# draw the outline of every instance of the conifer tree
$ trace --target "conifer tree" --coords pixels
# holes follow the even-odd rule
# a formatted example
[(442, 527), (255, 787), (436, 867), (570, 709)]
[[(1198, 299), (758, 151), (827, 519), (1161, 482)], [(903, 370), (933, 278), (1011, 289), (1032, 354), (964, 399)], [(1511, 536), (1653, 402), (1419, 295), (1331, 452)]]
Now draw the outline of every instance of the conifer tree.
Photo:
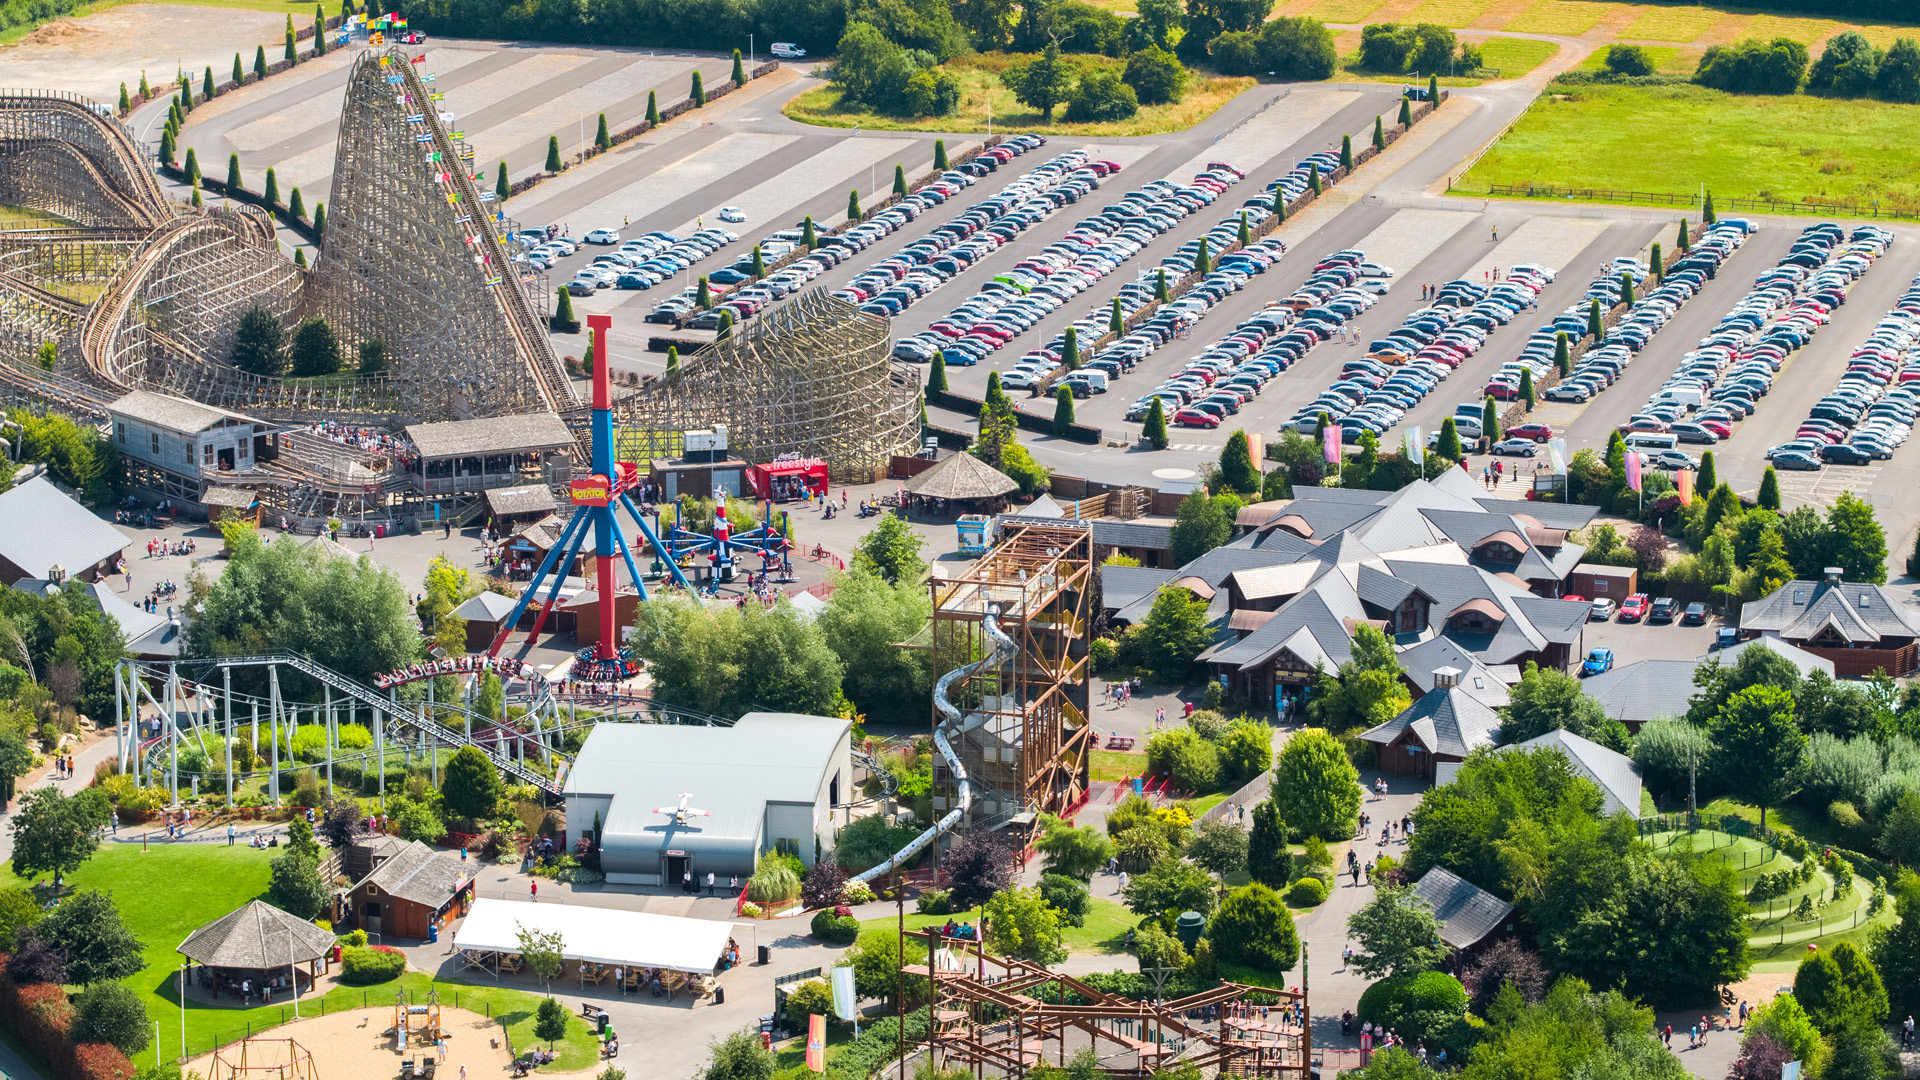
[(1521, 381), (1519, 389), (1519, 396), (1524, 403), (1527, 411), (1531, 411), (1535, 406), (1536, 401), (1534, 381), (1531, 368), (1523, 368), (1521, 372)]
[(170, 127), (163, 129), (158, 155), (159, 161), (163, 164), (172, 164), (175, 156), (175, 141), (173, 130)]
[(702, 310), (706, 310), (712, 308), (712, 298), (708, 278), (704, 275), (698, 278), (696, 297), (696, 306)]
[(288, 214), (290, 218), (297, 220), (305, 217), (305, 207), (299, 187), (295, 186), (291, 190), (288, 203)]
[(1664, 280), (1664, 262), (1661, 242), (1653, 241), (1651, 248), (1651, 258), (1652, 272), (1657, 280)]
[(500, 160), (498, 168), (495, 187), (496, 201), (503, 201), (509, 197), (511, 190), (505, 160)]
[(131, 105), (130, 98), (124, 81), (120, 83), (119, 91), (118, 108), (119, 113), (123, 116), (130, 111)]
[(944, 351), (936, 351), (931, 361), (930, 370), (927, 385), (927, 393), (945, 393), (948, 389), (948, 383)]
[(1322, 193), (1322, 182), (1317, 161), (1311, 164), (1308, 181), (1309, 187), (1316, 197)]
[(245, 73), (240, 53), (235, 51), (232, 72), (232, 83), (237, 88), (245, 82)]
[(1565, 331), (1560, 331), (1556, 333), (1555, 350), (1555, 361), (1556, 367), (1563, 378), (1572, 372), (1568, 335)]
[(803, 234), (802, 239), (803, 244), (810, 252), (818, 246), (817, 230), (812, 215), (806, 215), (803, 220), (802, 230)]
[(1068, 326), (1064, 333), (1064, 341), (1062, 353), (1062, 364), (1070, 371), (1078, 369), (1080, 362), (1077, 327)]
[(702, 74), (696, 69), (691, 76), (690, 100), (692, 100), (696, 108), (703, 107), (705, 103), (705, 95), (702, 82)]
[(210, 65), (205, 67), (203, 79), (203, 88), (202, 92), (203, 100), (210, 100), (216, 96), (216, 90)]
[(1431, 104), (1436, 108), (1440, 101), (1437, 80), (1437, 73), (1430, 75), (1428, 99)]
[(1159, 269), (1156, 274), (1155, 285), (1155, 297), (1156, 301), (1163, 304), (1170, 301), (1165, 269)]
[(1164, 399), (1156, 396), (1150, 401), (1143, 428), (1143, 436), (1155, 450), (1164, 450), (1169, 443), (1167, 421), (1164, 409)]
[(312, 220), (313, 229), (317, 237), (323, 238), (326, 226), (326, 215), (324, 203), (316, 202)]
[(754, 279), (758, 280), (766, 276), (766, 266), (760, 244), (756, 244), (752, 251), (752, 261), (751, 272)]
[(1341, 167), (1349, 172), (1354, 168), (1351, 134), (1344, 134), (1342, 138), (1342, 146), (1340, 156)]
[(1246, 214), (1243, 210), (1238, 216), (1237, 242), (1241, 248), (1245, 248), (1251, 244), (1250, 230)]
[(1397, 122), (1404, 129), (1410, 127), (1412, 122), (1410, 99), (1403, 97), (1401, 101), (1399, 114)]
[(1377, 151), (1384, 151), (1385, 145), (1383, 119), (1380, 115), (1376, 115), (1376, 121), (1372, 139), (1373, 145)]
[(1116, 335), (1125, 333), (1125, 323), (1119, 298), (1112, 298), (1109, 325), (1109, 331)]
[(577, 320), (575, 315), (569, 290), (563, 286), (558, 289), (558, 294), (555, 312), (550, 321), (551, 329), (557, 332), (573, 332), (577, 326)]
[(1066, 437), (1075, 423), (1074, 395), (1071, 388), (1065, 385), (1059, 385), (1055, 391), (1056, 408), (1052, 423), (1052, 433), (1058, 437)]
[(680, 364), (680, 360), (676, 346), (669, 346), (666, 365), (667, 372), (676, 372), (679, 368)]
[(197, 184), (202, 175), (197, 160), (194, 149), (190, 147), (187, 150), (183, 165), (183, 170), (187, 175), (190, 181)]
[(297, 247), (294, 261), (297, 267), (304, 269), (308, 268), (309, 264), (306, 255), (306, 249), (303, 247)]
[(142, 69), (139, 87), (140, 96), (144, 99), (150, 99), (152, 96), (148, 81), (144, 69)]
[(595, 146), (603, 152), (610, 149), (612, 145), (606, 114), (602, 111), (599, 115), (595, 141)]
[(850, 190), (846, 217), (850, 220), (857, 221), (863, 218), (857, 189)]
[(274, 168), (270, 167), (266, 170), (265, 185), (262, 198), (267, 207), (277, 207), (279, 200), (279, 195), (276, 172)]
[(655, 91), (649, 90), (648, 101), (645, 119), (649, 126), (657, 126), (660, 122), (660, 118)]
[(193, 207), (197, 208), (201, 206), (203, 201), (201, 189), (199, 183), (199, 179), (196, 175), (190, 182), (190, 203)]
[(325, 36), (326, 32), (325, 17), (317, 3), (314, 21), (314, 45), (313, 52), (315, 57), (323, 56), (326, 51)]
[(1701, 216), (1704, 225), (1712, 225), (1718, 220), (1714, 208), (1711, 192), (1707, 191), (1704, 195)]
[[(1768, 465), (1764, 471), (1757, 497), (1756, 504), (1760, 509), (1778, 512), (1782, 504), (1778, 478), (1774, 466)], [(1909, 574), (1914, 572), (1910, 567)]]
[(256, 78), (265, 78), (267, 71), (267, 63), (265, 59), (264, 45), (257, 45), (253, 69)]
[(1690, 251), (1690, 232), (1686, 219), (1682, 218), (1679, 222), (1676, 243), (1676, 250), (1683, 253)]
[(908, 187), (903, 164), (896, 163), (893, 184), (893, 194), (903, 198), (908, 195)]
[(740, 49), (733, 49), (731, 78), (736, 86), (744, 86), (748, 79)]
[(290, 13), (286, 18), (286, 23), (284, 33), (284, 59), (291, 63), (298, 64), (297, 40), (296, 33), (292, 24)]
[(1207, 237), (1203, 235), (1199, 240), (1198, 247), (1195, 258), (1194, 269), (1196, 273), (1205, 274), (1210, 273), (1212, 268), (1209, 253), (1209, 242)]
[(936, 170), (945, 171), (950, 168), (944, 139), (937, 139), (935, 143), (933, 165)]
[(545, 171), (557, 174), (563, 170), (563, 164), (561, 159), (557, 135), (550, 135), (545, 165)]

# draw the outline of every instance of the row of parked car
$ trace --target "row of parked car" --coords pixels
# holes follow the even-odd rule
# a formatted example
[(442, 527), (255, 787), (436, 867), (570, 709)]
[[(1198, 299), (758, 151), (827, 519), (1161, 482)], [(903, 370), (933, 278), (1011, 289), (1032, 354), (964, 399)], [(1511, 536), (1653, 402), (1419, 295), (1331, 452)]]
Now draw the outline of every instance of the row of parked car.
[[(1336, 380), (1319, 397), (1298, 409), (1284, 424), (1304, 433), (1315, 431), (1322, 414), (1341, 428), (1343, 442), (1356, 442), (1364, 435), (1381, 436), (1484, 344), (1490, 331), (1532, 306), (1535, 296), (1554, 275), (1546, 267), (1522, 266), (1497, 285), (1483, 286), (1459, 279), (1442, 284), (1430, 303), (1410, 313), (1400, 326), (1368, 344), (1365, 354), (1344, 363)], [(1379, 293), (1369, 282), (1383, 283), (1393, 270), (1370, 262), (1359, 248), (1334, 252), (1318, 262), (1307, 281), (1285, 302), (1300, 312), (1290, 334), (1292, 348), (1302, 351), (1342, 332), (1346, 322), (1373, 303)], [(1478, 435), (1477, 414), (1471, 434)]]
[[(982, 285), (980, 293), (923, 332), (897, 342), (895, 355), (910, 359), (941, 353), (946, 363), (971, 366), (1119, 268), (1180, 219), (1209, 204), (1240, 178), (1224, 169), (1208, 169), (1183, 186), (1160, 179), (1133, 191), (1080, 223), (1059, 240)], [(1060, 364), (1065, 342), (1064, 329), (1053, 341), (1022, 356), (1000, 375), (1006, 389), (1031, 389), (1043, 383)], [(1083, 392), (1104, 391), (1104, 380), (1081, 380)], [(1078, 331), (1089, 344), (1105, 327), (1084, 327)]]
[(1819, 327), (1829, 321), (1831, 309), (1844, 302), (1846, 288), (1879, 254), (1873, 243), (1838, 245), (1843, 236), (1838, 226), (1813, 225), (1803, 232), (1788, 256), (1762, 273), (1748, 292), (1694, 350), (1684, 355), (1678, 368), (1621, 430), (1632, 433), (1669, 435), (1677, 441), (1712, 444), (1731, 436), (1733, 425), (1755, 411), (1759, 399), (1771, 391), (1774, 377), (1789, 355), (1807, 344)]
[[(1618, 379), (1632, 360), (1667, 323), (1714, 277), (1725, 260), (1743, 244), (1749, 234), (1745, 223), (1722, 222), (1710, 228), (1680, 259), (1675, 260), (1657, 286), (1641, 293), (1636, 283), (1636, 298), (1626, 314), (1607, 335), (1606, 341), (1590, 346), (1567, 376), (1543, 395), (1548, 400), (1576, 403), (1588, 402)], [(1699, 462), (1676, 449), (1656, 449), (1652, 463), (1660, 468), (1695, 468)], [(1569, 331), (1569, 340), (1578, 341), (1586, 335), (1587, 325), (1583, 314), (1577, 332)], [(1626, 260), (1632, 269), (1645, 268), (1636, 260)], [(1551, 357), (1552, 347), (1549, 343), (1544, 352)]]
[[(623, 242), (617, 230), (599, 229), (588, 234), (588, 242), (606, 245), (618, 245), (617, 250), (596, 256), (567, 283), (568, 292), (583, 297), (605, 288), (647, 289), (666, 281), (739, 239), (737, 233), (714, 227), (698, 231), (683, 238), (664, 231), (654, 231)], [(564, 254), (573, 254), (569, 246)]]
[(1920, 406), (1920, 284), (1917, 278), (1893, 308), (1876, 324), (1865, 342), (1854, 350), (1832, 392), (1816, 402), (1792, 441), (1769, 451), (1777, 465), (1788, 452), (1815, 458), (1825, 464), (1861, 464), (1890, 457), (1910, 437)]

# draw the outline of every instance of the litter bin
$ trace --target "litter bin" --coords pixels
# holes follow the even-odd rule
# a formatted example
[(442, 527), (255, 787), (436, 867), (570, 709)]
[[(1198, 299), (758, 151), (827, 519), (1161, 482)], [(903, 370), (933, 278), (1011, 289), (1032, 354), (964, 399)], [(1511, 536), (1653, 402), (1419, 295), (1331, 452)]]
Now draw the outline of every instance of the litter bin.
[(437, 924), (430, 924), (428, 939), (428, 944), (438, 944), (439, 928)]
[(603, 1035), (610, 1031), (610, 1015), (603, 1010), (598, 1012), (596, 1017), (597, 1027), (597, 1032)]
[(714, 1005), (724, 1005), (725, 997), (724, 987), (716, 986), (714, 992)]
[(759, 964), (765, 965), (770, 963), (770, 945), (764, 944), (757, 945), (757, 959)]

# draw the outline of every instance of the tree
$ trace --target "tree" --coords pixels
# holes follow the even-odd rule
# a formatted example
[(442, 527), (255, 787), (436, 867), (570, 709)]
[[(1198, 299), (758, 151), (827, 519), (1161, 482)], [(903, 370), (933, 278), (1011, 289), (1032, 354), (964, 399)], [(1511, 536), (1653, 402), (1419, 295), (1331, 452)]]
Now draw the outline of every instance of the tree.
[(934, 150), (933, 166), (935, 170), (943, 172), (949, 170), (950, 166), (946, 146), (943, 138), (936, 140)]
[(9, 953), (17, 952), (20, 942), (32, 935), (21, 931), (29, 931), (45, 917), (37, 897), (30, 889), (20, 886), (0, 887), (0, 950)]
[(1169, 855), (1158, 860), (1146, 871), (1131, 876), (1122, 892), (1124, 903), (1135, 914), (1145, 916), (1171, 912), (1175, 915), (1190, 909), (1206, 916), (1212, 912), (1215, 901), (1215, 883), (1211, 876), (1201, 868), (1177, 856)]
[(401, 797), (390, 801), (391, 811), (390, 816), (401, 839), (429, 844), (437, 844), (445, 837), (447, 830), (444, 820), (432, 804), (426, 801)]
[(195, 152), (192, 148), (188, 148), (183, 165), (183, 170), (191, 182), (197, 183), (202, 175)]
[(1827, 950), (1807, 953), (1798, 966), (1793, 983), (1793, 997), (1823, 1033), (1833, 1035), (1849, 1024), (1859, 1022), (1877, 1027), (1886, 1022), (1889, 1012), (1888, 994), (1878, 972), (1870, 960), (1851, 943), (1842, 941)]
[(300, 919), (309, 920), (317, 917), (327, 908), (329, 892), (326, 882), (321, 879), (315, 860), (304, 851), (286, 850), (274, 856), (270, 863), (271, 875), (268, 898), (272, 903)]
[[(257, 79), (266, 77), (267, 67), (264, 51), (264, 44), (256, 46), (256, 55), (253, 65), (253, 73)], [(143, 97), (147, 92), (143, 89)]]
[[(118, 106), (118, 111), (120, 115), (124, 116), (130, 111), (131, 105), (130, 99), (125, 82), (120, 83)], [(238, 54), (236, 54), (236, 72), (238, 61)]]
[(556, 332), (578, 332), (579, 323), (575, 315), (571, 299), (571, 295), (566, 287), (562, 286), (557, 291), (555, 313), (550, 321), (550, 328)]
[(536, 1011), (534, 1032), (535, 1038), (548, 1041), (550, 1052), (555, 1041), (565, 1038), (569, 1019), (566, 1009), (555, 998), (548, 996), (541, 1000)]
[(1059, 45), (1049, 42), (1038, 58), (1027, 64), (1007, 68), (1001, 74), (1001, 83), (1013, 92), (1018, 102), (1041, 111), (1043, 122), (1051, 124), (1053, 109), (1066, 99), (1073, 83), (1073, 68), (1061, 59)]
[(1352, 145), (1352, 138), (1350, 134), (1343, 134), (1342, 139), (1342, 146), (1340, 154), (1341, 167), (1349, 172), (1354, 168)]
[(875, 528), (864, 535), (858, 543), (855, 554), (856, 566), (865, 563), (889, 583), (917, 583), (926, 575), (927, 565), (919, 554), (927, 541), (901, 518), (887, 514)]
[(1185, 588), (1169, 585), (1162, 587), (1146, 616), (1129, 636), (1129, 643), (1135, 645), (1145, 666), (1163, 680), (1184, 680), (1198, 655), (1212, 639), (1207, 614), (1207, 603)]
[(342, 365), (340, 344), (331, 326), (323, 316), (313, 316), (301, 322), (295, 331), (289, 352), (292, 374), (297, 377), (327, 376), (336, 373)]
[(1794, 700), (1788, 692), (1771, 686), (1750, 686), (1732, 695), (1711, 722), (1710, 730), (1715, 742), (1713, 765), (1726, 786), (1744, 795), (1761, 807), (1761, 823), (1764, 828), (1767, 809), (1785, 800), (1799, 789), (1804, 771), (1806, 738), (1794, 719)]
[(43, 872), (52, 872), (55, 891), (60, 888), (64, 875), (77, 869), (93, 855), (98, 846), (97, 830), (107, 823), (106, 802), (97, 790), (70, 797), (54, 788), (39, 788), (25, 795), (10, 824), (13, 841), (11, 864), (14, 874), (25, 879)]
[(1646, 49), (1634, 45), (1614, 44), (1607, 49), (1604, 62), (1607, 70), (1611, 74), (1627, 76), (1644, 76), (1653, 74), (1654, 68), (1650, 57)]
[(803, 218), (802, 229), (802, 245), (811, 251), (818, 247), (817, 229), (810, 214)]
[(1319, 671), (1308, 712), (1328, 730), (1346, 732), (1355, 727), (1372, 727), (1390, 720), (1411, 704), (1411, 697), (1402, 684), (1402, 675), (1393, 646), (1378, 628), (1365, 624), (1354, 627), (1350, 659), (1334, 673)]
[(1304, 16), (1294, 17), (1281, 16), (1265, 23), (1258, 36), (1258, 57), (1263, 68), (1289, 81), (1317, 81), (1332, 78), (1339, 64), (1332, 32), (1319, 20)]
[(1597, 701), (1585, 694), (1579, 679), (1553, 668), (1543, 668), (1529, 661), (1520, 680), (1511, 690), (1509, 704), (1503, 709), (1500, 741), (1508, 744), (1524, 742), (1558, 729), (1564, 730), (1624, 753), (1630, 740), (1624, 726), (1617, 720), (1608, 716)]
[(1063, 384), (1055, 388), (1056, 407), (1052, 422), (1052, 433), (1057, 437), (1066, 437), (1075, 425), (1075, 413), (1073, 392), (1069, 386)]
[(1383, 885), (1377, 886), (1375, 898), (1348, 917), (1347, 934), (1361, 946), (1350, 966), (1372, 979), (1413, 974), (1436, 967), (1448, 955), (1448, 947), (1440, 938), (1440, 926), (1429, 905), (1419, 897), (1412, 886)]
[(1842, 569), (1844, 580), (1884, 585), (1886, 578), (1887, 545), (1884, 532), (1877, 520), (1873, 507), (1849, 491), (1842, 491), (1827, 514), (1828, 539), (1827, 560)]
[(1252, 811), (1252, 826), (1249, 838), (1247, 868), (1253, 881), (1275, 888), (1284, 888), (1290, 882), (1291, 858), (1286, 847), (1286, 827), (1282, 821), (1276, 804), (1270, 798), (1255, 805)]
[(1481, 421), (1483, 436), (1490, 442), (1500, 440), (1504, 434), (1499, 421), (1499, 411), (1495, 399), (1489, 394), (1484, 397)]
[(72, 1033), (76, 1042), (107, 1044), (130, 1056), (147, 1048), (151, 1038), (151, 1021), (144, 1001), (131, 989), (116, 982), (102, 982), (89, 987), (74, 998), (74, 1019)]
[(168, 127), (163, 129), (158, 155), (158, 160), (164, 164), (171, 164), (175, 158), (176, 148), (176, 139), (172, 128)]
[[(551, 980), (559, 974), (564, 961), (564, 944), (562, 934), (557, 931), (542, 931), (528, 928), (516, 922), (516, 932), (521, 958), (530, 971), (547, 986), (548, 1000), (556, 1000), (551, 997)], [(540, 1038), (555, 1039), (565, 1036), (563, 1029), (560, 1034), (549, 1036), (541, 1033)]]
[(1015, 869), (1013, 855), (994, 835), (980, 830), (966, 833), (949, 851), (943, 863), (949, 877), (951, 899), (956, 909), (969, 909), (979, 905), (995, 894), (1007, 888), (1012, 880)]
[(231, 79), (233, 84), (236, 88), (242, 86), (245, 82), (245, 74), (240, 53), (236, 51), (234, 55)]
[(1362, 795), (1357, 772), (1338, 741), (1321, 728), (1311, 728), (1298, 732), (1282, 746), (1275, 768), (1271, 798), (1282, 817), (1302, 832), (1325, 839), (1341, 839), (1351, 836), (1357, 828)]
[(707, 98), (703, 87), (702, 74), (699, 70), (692, 71), (689, 98), (696, 108), (703, 107)]
[(1826, 41), (1821, 55), (1812, 65), (1808, 74), (1807, 87), (1810, 91), (1823, 91), (1842, 97), (1863, 97), (1871, 93), (1877, 80), (1881, 59), (1881, 53), (1858, 31), (1848, 30), (1834, 35)]
[(1049, 815), (1034, 847), (1042, 856), (1044, 873), (1089, 881), (1094, 872), (1106, 865), (1113, 854), (1113, 844), (1102, 831), (1091, 826), (1076, 827)]
[(338, 798), (329, 798), (319, 816), (318, 835), (336, 850), (344, 849), (365, 833), (364, 816), (356, 802), (352, 799)]
[(932, 606), (919, 574), (911, 573), (892, 585), (857, 561), (854, 569), (837, 578), (838, 585), (815, 620), (828, 647), (838, 656), (845, 672), (841, 689), (857, 709), (871, 718), (908, 718), (915, 702), (924, 702), (932, 684), (926, 652), (893, 647), (895, 642), (911, 639), (927, 626)]
[(1879, 67), (1876, 85), (1877, 96), (1887, 101), (1909, 103), (1920, 102), (1920, 43), (1908, 36), (1896, 40), (1887, 50)]
[(291, 25), (291, 20), (289, 14), (284, 34), (284, 40), (283, 59), (291, 64), (297, 64), (299, 60), (296, 35)]
[(1264, 972), (1278, 973), (1290, 970), (1299, 960), (1299, 940), (1291, 913), (1275, 891), (1257, 880), (1230, 893), (1222, 904), (1209, 932), (1217, 958), (1231, 963), (1242, 964)]
[(676, 346), (669, 346), (666, 367), (666, 371), (671, 372), (676, 372), (679, 368), (679, 358)]
[(1403, 95), (1401, 99), (1397, 123), (1404, 130), (1410, 128), (1412, 122), (1411, 99)]
[(1838, 1077), (1843, 1076), (1853, 1080), (1881, 1080), (1901, 1073), (1901, 1054), (1882, 1027), (1857, 1019), (1851, 1019), (1833, 1034), (1832, 1052), (1827, 1072), (1822, 1075)]
[(762, 1041), (757, 1032), (752, 1030), (740, 1030), (732, 1033), (724, 1039), (710, 1042), (709, 1060), (701, 1080), (771, 1080), (775, 1067), (775, 1056), (763, 1047)]
[[(1761, 509), (1776, 512), (1781, 509), (1782, 502), (1778, 478), (1775, 467), (1769, 464), (1764, 470), (1755, 504)], [(1910, 568), (1909, 573), (1913, 572)]]
[(929, 374), (926, 390), (927, 394), (942, 393), (947, 392), (949, 388), (943, 350), (935, 352), (931, 361)]
[(1920, 1011), (1920, 878), (1911, 869), (1902, 869), (1889, 885), (1898, 918), (1894, 923), (1870, 930), (1868, 949), (1870, 958), (1881, 973), (1889, 997), (1890, 1015), (1901, 1018)]
[(1218, 743), (1220, 761), (1225, 780), (1234, 784), (1243, 784), (1271, 767), (1273, 757), (1270, 730), (1264, 722), (1250, 717), (1244, 717), (1233, 722)]
[(1177, 102), (1183, 97), (1188, 83), (1188, 73), (1175, 55), (1153, 43), (1129, 54), (1123, 78), (1126, 84), (1132, 87), (1140, 104), (1153, 105)]
[(985, 904), (981, 915), (989, 927), (986, 941), (989, 948), (1002, 955), (1029, 960), (1042, 965), (1051, 965), (1065, 958), (1060, 917), (1046, 902), (1037, 888), (1005, 888), (996, 891)]
[(1155, 290), (1154, 300), (1162, 304), (1169, 302), (1170, 298), (1168, 288), (1166, 273), (1164, 268), (1159, 268), (1156, 272), (1154, 291)]
[[(20, 735), (10, 731), (0, 731), (0, 810), (11, 803), (15, 795), (15, 782), (30, 771), (34, 762), (34, 756), (24, 739)], [(7, 951), (4, 942), (0, 940), (0, 951)], [(0, 698), (12, 695), (0, 694)]]
[(505, 788), (490, 758), (476, 746), (466, 745), (461, 747), (446, 763), (441, 789), (442, 799), (446, 808), (458, 817), (471, 821), (493, 817), (500, 800), (505, 795)]
[[(1164, 450), (1169, 442), (1167, 422), (1162, 398), (1156, 396), (1150, 402), (1143, 426), (1143, 438), (1156, 450)], [(1164, 292), (1164, 273), (1161, 278), (1161, 292)]]
[(850, 189), (846, 217), (852, 221), (860, 221), (864, 216), (860, 207), (858, 191)]
[(1091, 906), (1090, 894), (1086, 884), (1074, 878), (1056, 874), (1043, 874), (1038, 887), (1042, 898), (1048, 906), (1056, 912), (1064, 925), (1080, 927), (1085, 925), (1085, 918)]
[(289, 822), (286, 849), (299, 854), (318, 865), (321, 853), (319, 845), (315, 839), (313, 827), (301, 816), (297, 816)]
[(846, 671), (817, 622), (804, 618), (789, 604), (710, 609), (686, 600), (667, 600), (644, 605), (636, 620), (632, 644), (634, 654), (646, 660), (654, 676), (655, 699), (712, 714), (736, 717), (756, 708), (816, 715), (837, 715), (845, 706), (839, 691)]
[(1462, 461), (1465, 457), (1465, 451), (1460, 439), (1454, 417), (1450, 415), (1442, 420), (1439, 440), (1436, 446), (1437, 456), (1450, 461)]
[(560, 153), (557, 135), (550, 135), (544, 167), (545, 172), (556, 174), (562, 171), (564, 167)]
[(1219, 818), (1201, 821), (1196, 827), (1196, 835), (1188, 844), (1186, 854), (1199, 867), (1223, 879), (1247, 866), (1249, 851), (1249, 833), (1237, 825)]
[(1069, 371), (1077, 369), (1080, 365), (1078, 334), (1078, 327), (1068, 326), (1064, 332), (1061, 362)]
[(1531, 368), (1523, 368), (1521, 374), (1521, 381), (1519, 391), (1519, 397), (1524, 403), (1527, 411), (1531, 411), (1535, 406), (1536, 400), (1534, 383)]
[(89, 985), (125, 979), (145, 969), (144, 944), (127, 929), (109, 893), (87, 889), (65, 900), (34, 929), (36, 937), (66, 957), (68, 982), (79, 985)]
[(1261, 486), (1261, 476), (1252, 459), (1249, 439), (1244, 429), (1236, 429), (1228, 438), (1219, 460), (1221, 479), (1230, 490), (1247, 495), (1258, 496)]
[(1171, 559), (1174, 565), (1184, 565), (1213, 549), (1227, 543), (1232, 537), (1233, 521), (1220, 501), (1208, 497), (1204, 490), (1197, 490), (1183, 497), (1170, 532)]

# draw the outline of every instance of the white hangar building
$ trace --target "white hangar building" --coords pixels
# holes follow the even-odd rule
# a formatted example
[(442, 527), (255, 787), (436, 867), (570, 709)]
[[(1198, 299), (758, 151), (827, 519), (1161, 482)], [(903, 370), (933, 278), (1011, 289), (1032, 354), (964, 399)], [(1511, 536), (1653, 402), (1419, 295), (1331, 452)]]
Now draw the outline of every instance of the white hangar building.
[[(677, 885), (685, 872), (702, 881), (709, 871), (721, 879), (750, 876), (761, 853), (786, 848), (808, 865), (832, 852), (836, 838), (832, 807), (851, 798), (850, 720), (786, 713), (749, 713), (730, 728), (605, 722), (596, 726), (584, 744), (564, 785), (568, 844), (599, 827), (602, 868), (611, 884)], [(686, 816), (684, 823), (658, 809), (678, 806), (683, 793), (693, 794), (686, 804), (707, 814)]]

